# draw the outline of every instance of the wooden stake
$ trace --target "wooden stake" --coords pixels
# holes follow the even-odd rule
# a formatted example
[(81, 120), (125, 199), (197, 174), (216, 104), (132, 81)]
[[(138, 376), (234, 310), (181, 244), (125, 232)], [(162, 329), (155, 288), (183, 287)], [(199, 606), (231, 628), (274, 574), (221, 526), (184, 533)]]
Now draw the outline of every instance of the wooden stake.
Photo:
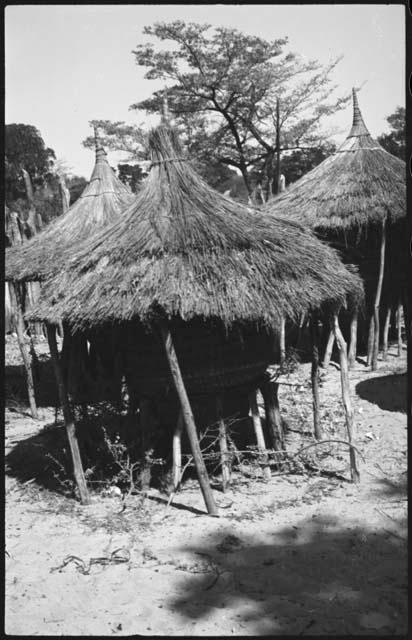
[(223, 492), (226, 492), (231, 480), (230, 465), (228, 455), (228, 449), (226, 428), (223, 411), (223, 399), (221, 395), (216, 395), (216, 411), (219, 428), (219, 443), (221, 459), (222, 485)]
[(82, 504), (90, 504), (90, 498), (84, 473), (79, 449), (74, 420), (69, 401), (62, 371), (57, 347), (56, 336), (56, 328), (47, 323), (46, 325), (49, 347), (54, 369), (59, 395), (60, 402), (62, 407), (66, 430), (71, 451), (75, 479), (79, 492)]
[[(346, 418), (346, 425), (349, 443), (351, 443), (355, 435), (353, 411), (350, 395), (350, 391), (347, 356), (347, 347), (339, 326), (338, 317), (336, 313), (333, 318), (333, 328), (340, 357), (340, 369), (342, 396)], [(351, 478), (353, 483), (358, 483), (360, 479), (359, 470), (358, 472), (355, 450), (350, 447), (350, 456)]]
[(401, 302), (399, 302), (397, 310), (397, 353), (398, 357), (400, 357), (402, 353), (402, 339), (401, 320), (402, 306)]
[(16, 318), (15, 325), (19, 347), (23, 361), (26, 377), (27, 388), (30, 410), (33, 419), (38, 420), (38, 413), (35, 395), (34, 379), (33, 372), (32, 362), (28, 348), (25, 339), (25, 325), (23, 315), (23, 306), (18, 283), (10, 283), (9, 290), (13, 306), (15, 307), (16, 313)]
[(374, 316), (372, 312), (370, 316), (369, 329), (368, 336), (367, 357), (367, 361), (366, 359), (367, 366), (370, 366), (372, 362), (373, 349), (374, 341), (374, 334), (375, 330), (374, 323)]
[(335, 338), (333, 330), (330, 330), (324, 356), (323, 364), (323, 368), (327, 369), (329, 366), (333, 350), (333, 349)]
[(165, 322), (159, 322), (159, 327), (172, 377), (180, 401), (183, 418), (190, 444), (199, 482), (209, 515), (217, 516), (218, 512), (210, 485), (209, 479), (206, 467), (203, 459), (197, 434), (195, 422), (178, 361), (169, 327)]
[(275, 451), (279, 451), (284, 450), (284, 440), (282, 420), (279, 407), (278, 394), (278, 383), (265, 379), (260, 385), (260, 389), (264, 400), (266, 417), (266, 422), (270, 435), (271, 433), (273, 447)]
[(173, 435), (173, 465), (172, 469), (173, 479), (173, 487), (175, 492), (178, 489), (181, 481), (182, 465), (181, 442), (183, 428), (184, 424), (182, 411), (180, 411)]
[(286, 336), (285, 327), (285, 320), (284, 316), (282, 316), (280, 328), (280, 365), (283, 366), (285, 362), (286, 353), (285, 334)]
[(377, 286), (374, 307), (374, 340), (371, 365), (372, 371), (376, 370), (378, 365), (379, 341), (380, 334), (379, 327), (379, 311), (382, 288), (384, 272), (385, 260), (386, 234), (386, 220), (384, 220), (382, 226), (382, 230), (380, 254), (380, 261), (378, 281)]
[(265, 454), (266, 448), (261, 420), (258, 408), (257, 399), (257, 392), (258, 391), (254, 390), (249, 393), (249, 401), (252, 417), (253, 425), (255, 433), (258, 450), (262, 452), (263, 468), (263, 475), (265, 480), (270, 480), (271, 476), (271, 473), (267, 455)]
[(319, 411), (319, 407), (320, 403), (319, 398), (319, 342), (318, 319), (315, 313), (310, 322), (311, 324), (312, 346), (312, 356), (311, 379), (312, 385), (313, 407), (314, 433), (316, 440), (322, 440), (322, 429), (320, 424)]
[(350, 330), (350, 343), (348, 357), (348, 365), (350, 369), (355, 365), (357, 353), (357, 339), (358, 317), (358, 312), (357, 310), (353, 312), (351, 321)]
[(390, 322), (391, 312), (391, 308), (389, 305), (386, 312), (385, 322), (383, 332), (383, 360), (386, 361), (388, 356), (388, 338)]

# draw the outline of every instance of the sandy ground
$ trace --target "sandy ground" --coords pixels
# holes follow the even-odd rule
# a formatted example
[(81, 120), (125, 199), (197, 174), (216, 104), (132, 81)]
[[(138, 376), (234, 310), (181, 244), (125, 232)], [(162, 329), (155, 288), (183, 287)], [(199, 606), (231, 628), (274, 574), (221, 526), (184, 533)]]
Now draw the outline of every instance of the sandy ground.
[[(6, 476), (6, 633), (20, 635), (339, 635), (406, 635), (406, 550), (406, 350), (400, 359), (392, 348), (388, 360), (373, 374), (360, 363), (350, 375), (357, 428), (356, 442), (366, 461), (359, 460), (361, 484), (350, 484), (347, 450), (339, 449), (344, 477), (306, 472), (274, 476), (268, 483), (236, 473), (232, 487), (226, 494), (214, 490), (221, 517), (207, 517), (197, 484), (189, 479), (168, 508), (163, 495), (153, 488), (148, 497), (130, 496), (125, 500), (95, 494), (89, 507), (46, 489), (31, 478), (23, 481), (15, 472)], [(6, 456), (47, 429), (55, 417), (52, 407), (42, 408), (43, 420), (35, 421), (9, 400), (6, 415)], [(339, 370), (331, 364), (321, 389), (323, 425), (335, 436), (344, 437), (344, 427), (331, 410), (339, 396)], [(306, 388), (294, 397), (296, 406), (310, 406), (310, 390)], [(5, 350), (9, 366), (20, 366), (10, 338)], [(283, 386), (280, 399), (285, 416), (290, 409)], [(306, 365), (298, 371), (303, 380), (308, 373)]]

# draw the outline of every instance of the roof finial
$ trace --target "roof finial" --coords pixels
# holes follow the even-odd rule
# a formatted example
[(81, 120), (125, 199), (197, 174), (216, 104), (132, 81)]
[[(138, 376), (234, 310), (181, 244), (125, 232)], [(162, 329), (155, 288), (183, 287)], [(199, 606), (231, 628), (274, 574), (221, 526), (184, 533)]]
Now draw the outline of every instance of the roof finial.
[(96, 124), (93, 124), (94, 134), (95, 144), (96, 160), (100, 159), (101, 158), (105, 158), (107, 154), (106, 153), (103, 147), (98, 134), (98, 128)]
[(353, 121), (351, 130), (348, 137), (356, 137), (364, 135), (370, 135), (370, 134), (365, 124), (359, 107), (356, 89), (352, 87), (353, 107)]

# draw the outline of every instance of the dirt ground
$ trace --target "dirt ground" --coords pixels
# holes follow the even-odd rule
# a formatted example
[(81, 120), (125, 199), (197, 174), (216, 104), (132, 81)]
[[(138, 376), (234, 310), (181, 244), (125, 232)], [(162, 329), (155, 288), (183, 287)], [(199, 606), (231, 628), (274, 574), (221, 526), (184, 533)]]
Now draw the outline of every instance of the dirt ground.
[[(53, 392), (42, 400), (41, 420), (33, 421), (22, 404), (13, 399), (13, 381), (22, 367), (13, 337), (6, 338), (6, 372), (11, 380), (6, 401), (6, 633), (20, 635), (327, 635), (405, 635), (407, 627), (406, 554), (407, 517), (406, 488), (407, 443), (406, 400), (406, 349), (400, 358), (391, 347), (387, 361), (379, 363), (379, 371), (372, 373), (360, 362), (350, 374), (357, 432), (356, 443), (365, 460), (358, 456), (361, 479), (359, 486), (349, 483), (348, 450), (337, 444), (334, 450), (340, 466), (339, 473), (302, 470), (273, 476), (269, 482), (235, 472), (231, 489), (225, 495), (217, 488), (213, 491), (220, 510), (220, 518), (207, 517), (197, 482), (188, 479), (170, 507), (160, 490), (151, 489), (147, 497), (94, 494), (89, 506), (44, 487), (32, 475), (31, 463), (54, 428)], [(334, 410), (340, 402), (340, 381), (338, 368), (332, 363), (324, 376), (321, 391), (323, 424), (328, 437), (345, 438), (343, 414)], [(291, 418), (299, 411), (309, 422), (311, 395), (305, 381), (309, 376), (308, 365), (301, 365), (296, 375), (302, 380), (302, 387), (281, 386), (280, 399), (284, 416)], [(14, 451), (25, 446), (27, 465), (16, 471), (12, 464)], [(44, 343), (37, 351), (47, 353)]]

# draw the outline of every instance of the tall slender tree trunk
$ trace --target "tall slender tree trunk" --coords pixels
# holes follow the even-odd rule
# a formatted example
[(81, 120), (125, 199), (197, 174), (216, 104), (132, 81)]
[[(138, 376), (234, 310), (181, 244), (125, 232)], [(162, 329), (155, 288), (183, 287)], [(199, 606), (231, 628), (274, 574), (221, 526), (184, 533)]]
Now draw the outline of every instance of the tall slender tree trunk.
[[(333, 328), (340, 358), (340, 373), (341, 379), (342, 397), (345, 411), (348, 442), (352, 443), (355, 436), (355, 430), (352, 403), (351, 403), (349, 379), (347, 356), (347, 346), (340, 329), (337, 314), (333, 316)], [(353, 483), (358, 483), (360, 479), (359, 471), (357, 465), (355, 449), (350, 448), (350, 458), (351, 478)]]
[(358, 317), (358, 312), (359, 311), (355, 310), (352, 316), (350, 328), (350, 343), (348, 355), (348, 363), (349, 369), (353, 367), (356, 361), (357, 351), (357, 339)]
[(316, 314), (314, 314), (311, 319), (312, 351), (312, 358), (311, 377), (312, 387), (313, 409), (314, 433), (316, 440), (322, 440), (322, 429), (320, 424), (319, 405), (320, 407), (319, 394), (319, 338), (318, 319)]
[(386, 220), (384, 220), (382, 226), (379, 273), (374, 306), (374, 340), (371, 365), (373, 371), (377, 369), (378, 364), (379, 342), (380, 335), (379, 320), (379, 311), (382, 288), (384, 273), (386, 241)]
[(226, 492), (231, 480), (230, 465), (228, 450), (227, 434), (223, 411), (223, 399), (220, 394), (216, 396), (216, 412), (219, 429), (219, 444), (221, 461), (222, 483), (223, 492)]
[(195, 423), (193, 414), (183, 379), (169, 327), (165, 322), (159, 322), (159, 327), (173, 381), (180, 401), (183, 418), (191, 448), (200, 486), (209, 515), (217, 516), (218, 512), (216, 504), (211, 490), (209, 478), (200, 447)]
[(333, 350), (333, 348), (335, 340), (335, 336), (332, 328), (329, 332), (323, 361), (323, 366), (326, 370), (329, 366)]
[(279, 339), (280, 343), (280, 366), (284, 366), (286, 358), (286, 326), (285, 318), (282, 314), (280, 329), (280, 335)]
[(371, 365), (372, 361), (374, 342), (375, 327), (374, 322), (374, 314), (371, 312), (369, 324), (368, 338), (367, 351), (367, 361), (366, 359), (367, 367)]
[(386, 361), (388, 356), (388, 339), (390, 323), (391, 312), (391, 308), (389, 305), (386, 311), (386, 313), (384, 326), (383, 333), (383, 360)]
[(402, 329), (401, 325), (402, 313), (402, 305), (400, 301), (397, 308), (397, 351), (398, 357), (400, 357), (402, 353)]
[(275, 194), (279, 194), (280, 177), (281, 173), (280, 172), (280, 100), (277, 96), (276, 101), (276, 158), (275, 179), (274, 183), (275, 187)]

